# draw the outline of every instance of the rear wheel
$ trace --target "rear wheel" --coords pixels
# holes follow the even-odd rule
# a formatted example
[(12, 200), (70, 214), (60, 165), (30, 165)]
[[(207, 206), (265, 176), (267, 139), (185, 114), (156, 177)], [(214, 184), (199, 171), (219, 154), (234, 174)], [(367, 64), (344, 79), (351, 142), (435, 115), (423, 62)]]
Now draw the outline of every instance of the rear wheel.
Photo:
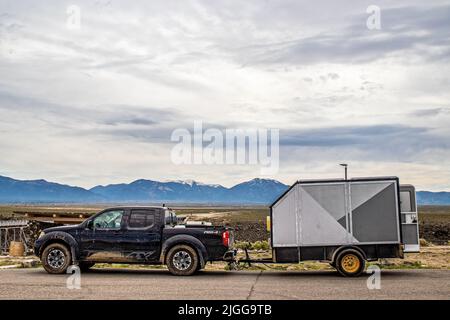
[(186, 276), (191, 275), (198, 270), (199, 262), (198, 254), (195, 249), (190, 246), (186, 245), (177, 245), (170, 249), (167, 255), (166, 263), (170, 272), (174, 275)]
[(354, 277), (360, 275), (364, 271), (365, 267), (365, 262), (364, 258), (359, 251), (353, 249), (349, 249), (343, 251), (339, 253), (335, 261), (335, 266), (338, 271), (341, 275), (346, 276)]
[(42, 258), (41, 258), (43, 266), (46, 271), (51, 274), (58, 274), (65, 273), (67, 269), (71, 264), (72, 259), (71, 254), (69, 248), (62, 244), (58, 243), (54, 243), (47, 246), (44, 250), (42, 254)]

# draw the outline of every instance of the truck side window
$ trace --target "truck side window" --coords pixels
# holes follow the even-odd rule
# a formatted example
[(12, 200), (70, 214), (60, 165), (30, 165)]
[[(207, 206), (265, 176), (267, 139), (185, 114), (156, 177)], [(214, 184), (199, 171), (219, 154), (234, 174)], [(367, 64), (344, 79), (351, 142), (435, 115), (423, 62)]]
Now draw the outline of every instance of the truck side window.
[(129, 222), (129, 227), (132, 228), (137, 228), (144, 229), (152, 227), (154, 224), (155, 219), (155, 215), (154, 211), (142, 210), (132, 210), (130, 215)]
[(95, 229), (106, 229), (104, 230), (113, 229), (120, 229), (123, 215), (124, 212), (121, 210), (114, 210), (110, 211), (107, 211), (95, 218), (93, 224)]

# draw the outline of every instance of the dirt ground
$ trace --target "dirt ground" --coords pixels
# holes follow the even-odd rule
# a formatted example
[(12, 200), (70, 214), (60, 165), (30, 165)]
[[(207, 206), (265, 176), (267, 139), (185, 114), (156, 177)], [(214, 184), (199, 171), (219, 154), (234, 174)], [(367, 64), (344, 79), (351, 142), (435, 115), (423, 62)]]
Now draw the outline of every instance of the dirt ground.
[(448, 244), (450, 240), (450, 206), (420, 206), (419, 209), (419, 228), (420, 238), (426, 239), (428, 241), (437, 244)]
[(420, 268), (443, 269), (450, 269), (450, 245), (440, 246), (421, 247), (420, 253), (411, 253), (405, 254), (405, 259), (386, 259), (381, 261), (380, 264), (383, 267), (391, 269), (400, 268)]

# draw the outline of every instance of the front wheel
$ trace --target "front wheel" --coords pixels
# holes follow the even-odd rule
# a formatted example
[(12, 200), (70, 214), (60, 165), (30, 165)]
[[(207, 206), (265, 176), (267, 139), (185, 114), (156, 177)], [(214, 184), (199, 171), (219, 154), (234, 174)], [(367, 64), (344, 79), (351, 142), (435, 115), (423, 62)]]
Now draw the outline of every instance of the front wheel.
[(167, 255), (166, 263), (169, 270), (173, 275), (186, 276), (191, 275), (197, 271), (199, 264), (199, 260), (198, 255), (195, 249), (190, 246), (186, 245), (177, 245), (170, 249)]
[(72, 259), (70, 251), (65, 245), (58, 243), (54, 243), (47, 246), (44, 250), (42, 254), (42, 263), (44, 268), (48, 273), (53, 274), (60, 274), (65, 273), (67, 269), (71, 264)]

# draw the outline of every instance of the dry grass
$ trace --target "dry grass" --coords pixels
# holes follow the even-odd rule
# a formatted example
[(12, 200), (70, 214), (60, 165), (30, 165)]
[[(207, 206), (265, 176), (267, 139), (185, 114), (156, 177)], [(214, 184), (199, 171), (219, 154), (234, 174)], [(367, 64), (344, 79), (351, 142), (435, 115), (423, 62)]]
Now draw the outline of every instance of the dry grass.
[(429, 247), (421, 247), (420, 253), (413, 253), (405, 254), (405, 259), (388, 259), (380, 261), (381, 267), (386, 268), (392, 269), (403, 268), (419, 268), (442, 269), (450, 269), (450, 246), (433, 246)]

